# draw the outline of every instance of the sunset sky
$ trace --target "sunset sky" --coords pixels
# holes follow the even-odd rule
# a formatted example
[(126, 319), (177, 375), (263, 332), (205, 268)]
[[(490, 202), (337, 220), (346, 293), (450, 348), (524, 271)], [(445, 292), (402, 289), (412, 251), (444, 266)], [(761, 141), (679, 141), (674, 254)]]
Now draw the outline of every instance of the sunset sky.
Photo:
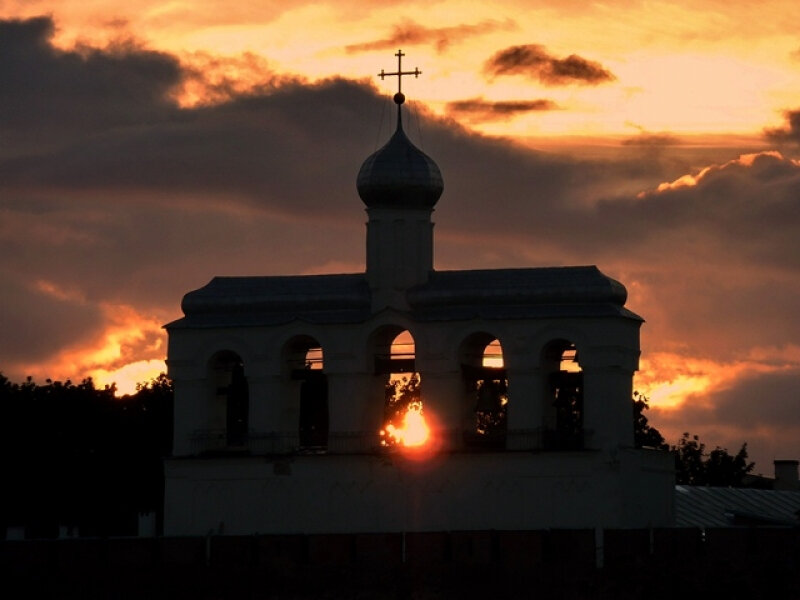
[(437, 270), (591, 264), (627, 285), (628, 307), (644, 317), (641, 367), (634, 386), (651, 399), (650, 421), (674, 444), (683, 430), (735, 452), (745, 440), (759, 472), (771, 474), (773, 458), (800, 458), (800, 5), (797, 0), (756, 2), (704, 1), (378, 1), (60, 0), (0, 0), (0, 372), (14, 381), (93, 377), (127, 391), (165, 369), (166, 337), (160, 326), (180, 316), (181, 295), (216, 276), (363, 272), (366, 216), (354, 186), (359, 166), (390, 134), (396, 78), (382, 82), (375, 74), (395, 69), (397, 48), (405, 51), (404, 68), (420, 68), (420, 78), (404, 78), (411, 139), (438, 162), (446, 189), (435, 211)]

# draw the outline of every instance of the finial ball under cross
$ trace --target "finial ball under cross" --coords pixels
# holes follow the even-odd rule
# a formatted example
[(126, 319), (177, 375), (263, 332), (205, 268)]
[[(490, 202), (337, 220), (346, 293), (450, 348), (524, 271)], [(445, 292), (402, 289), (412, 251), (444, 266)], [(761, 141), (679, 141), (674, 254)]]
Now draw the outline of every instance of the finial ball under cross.
[(399, 105), (405, 101), (405, 96), (401, 90), (402, 75), (414, 75), (416, 79), (422, 72), (417, 68), (412, 71), (402, 71), (402, 57), (406, 55), (399, 49), (395, 55), (398, 59), (398, 68), (396, 72), (392, 73), (387, 73), (382, 69), (378, 75), (382, 80), (388, 76), (398, 76), (398, 91), (393, 98), (394, 102)]

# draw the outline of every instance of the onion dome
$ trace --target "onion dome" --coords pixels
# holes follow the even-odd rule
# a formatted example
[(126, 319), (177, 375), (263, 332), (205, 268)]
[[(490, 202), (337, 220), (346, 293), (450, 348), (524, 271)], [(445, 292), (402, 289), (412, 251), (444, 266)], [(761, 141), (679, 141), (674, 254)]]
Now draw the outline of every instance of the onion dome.
[(357, 179), (357, 189), (360, 197), (367, 207), (396, 208), (433, 208), (443, 192), (443, 180), (439, 168), (434, 161), (411, 142), (403, 131), (400, 113), (400, 105), (404, 97), (399, 92), (395, 97), (395, 101), (398, 105), (397, 129), (389, 141), (381, 148), (368, 157), (361, 166)]

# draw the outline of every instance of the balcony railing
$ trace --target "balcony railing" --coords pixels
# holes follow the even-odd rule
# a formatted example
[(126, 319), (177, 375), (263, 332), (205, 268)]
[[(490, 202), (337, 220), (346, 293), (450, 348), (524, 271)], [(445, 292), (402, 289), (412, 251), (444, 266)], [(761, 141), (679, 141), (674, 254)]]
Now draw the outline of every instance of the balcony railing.
[[(264, 456), (269, 455), (357, 454), (378, 454), (392, 451), (390, 447), (382, 446), (379, 433), (359, 432), (333, 432), (328, 435), (327, 445), (305, 446), (300, 444), (299, 435), (295, 432), (252, 432), (232, 438), (224, 429), (201, 429), (194, 432), (191, 439), (191, 450), (193, 455), (221, 456), (244, 455)], [(578, 435), (563, 436), (550, 429), (514, 429), (488, 437), (458, 429), (448, 429), (437, 433), (441, 446), (450, 452), (533, 451), (555, 451), (578, 450), (587, 447), (588, 432)]]
[(328, 434), (327, 445), (301, 445), (297, 432), (260, 432), (250, 431), (240, 440), (231, 441), (225, 429), (203, 429), (194, 431), (191, 440), (192, 454), (234, 454), (269, 455), (292, 454), (363, 454), (377, 451), (381, 446), (378, 434), (369, 434), (362, 432), (339, 432)]

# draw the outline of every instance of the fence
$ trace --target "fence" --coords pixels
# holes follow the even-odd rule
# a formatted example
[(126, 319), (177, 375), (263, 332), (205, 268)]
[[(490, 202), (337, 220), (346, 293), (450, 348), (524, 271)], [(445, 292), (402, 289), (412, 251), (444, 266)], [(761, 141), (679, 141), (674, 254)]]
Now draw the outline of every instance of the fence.
[(688, 593), (727, 593), (729, 597), (800, 598), (800, 583), (796, 575), (800, 562), (800, 528), (733, 528), (708, 530), (690, 529), (618, 530), (475, 531), (317, 535), (287, 535), (1, 541), (0, 573), (10, 590), (19, 582), (28, 595), (57, 590), (58, 597), (178, 597), (219, 598), (248, 596), (281, 598), (350, 596), (357, 593), (369, 598), (428, 597), (531, 597), (531, 590), (545, 593), (557, 591), (560, 598), (669, 598)]

